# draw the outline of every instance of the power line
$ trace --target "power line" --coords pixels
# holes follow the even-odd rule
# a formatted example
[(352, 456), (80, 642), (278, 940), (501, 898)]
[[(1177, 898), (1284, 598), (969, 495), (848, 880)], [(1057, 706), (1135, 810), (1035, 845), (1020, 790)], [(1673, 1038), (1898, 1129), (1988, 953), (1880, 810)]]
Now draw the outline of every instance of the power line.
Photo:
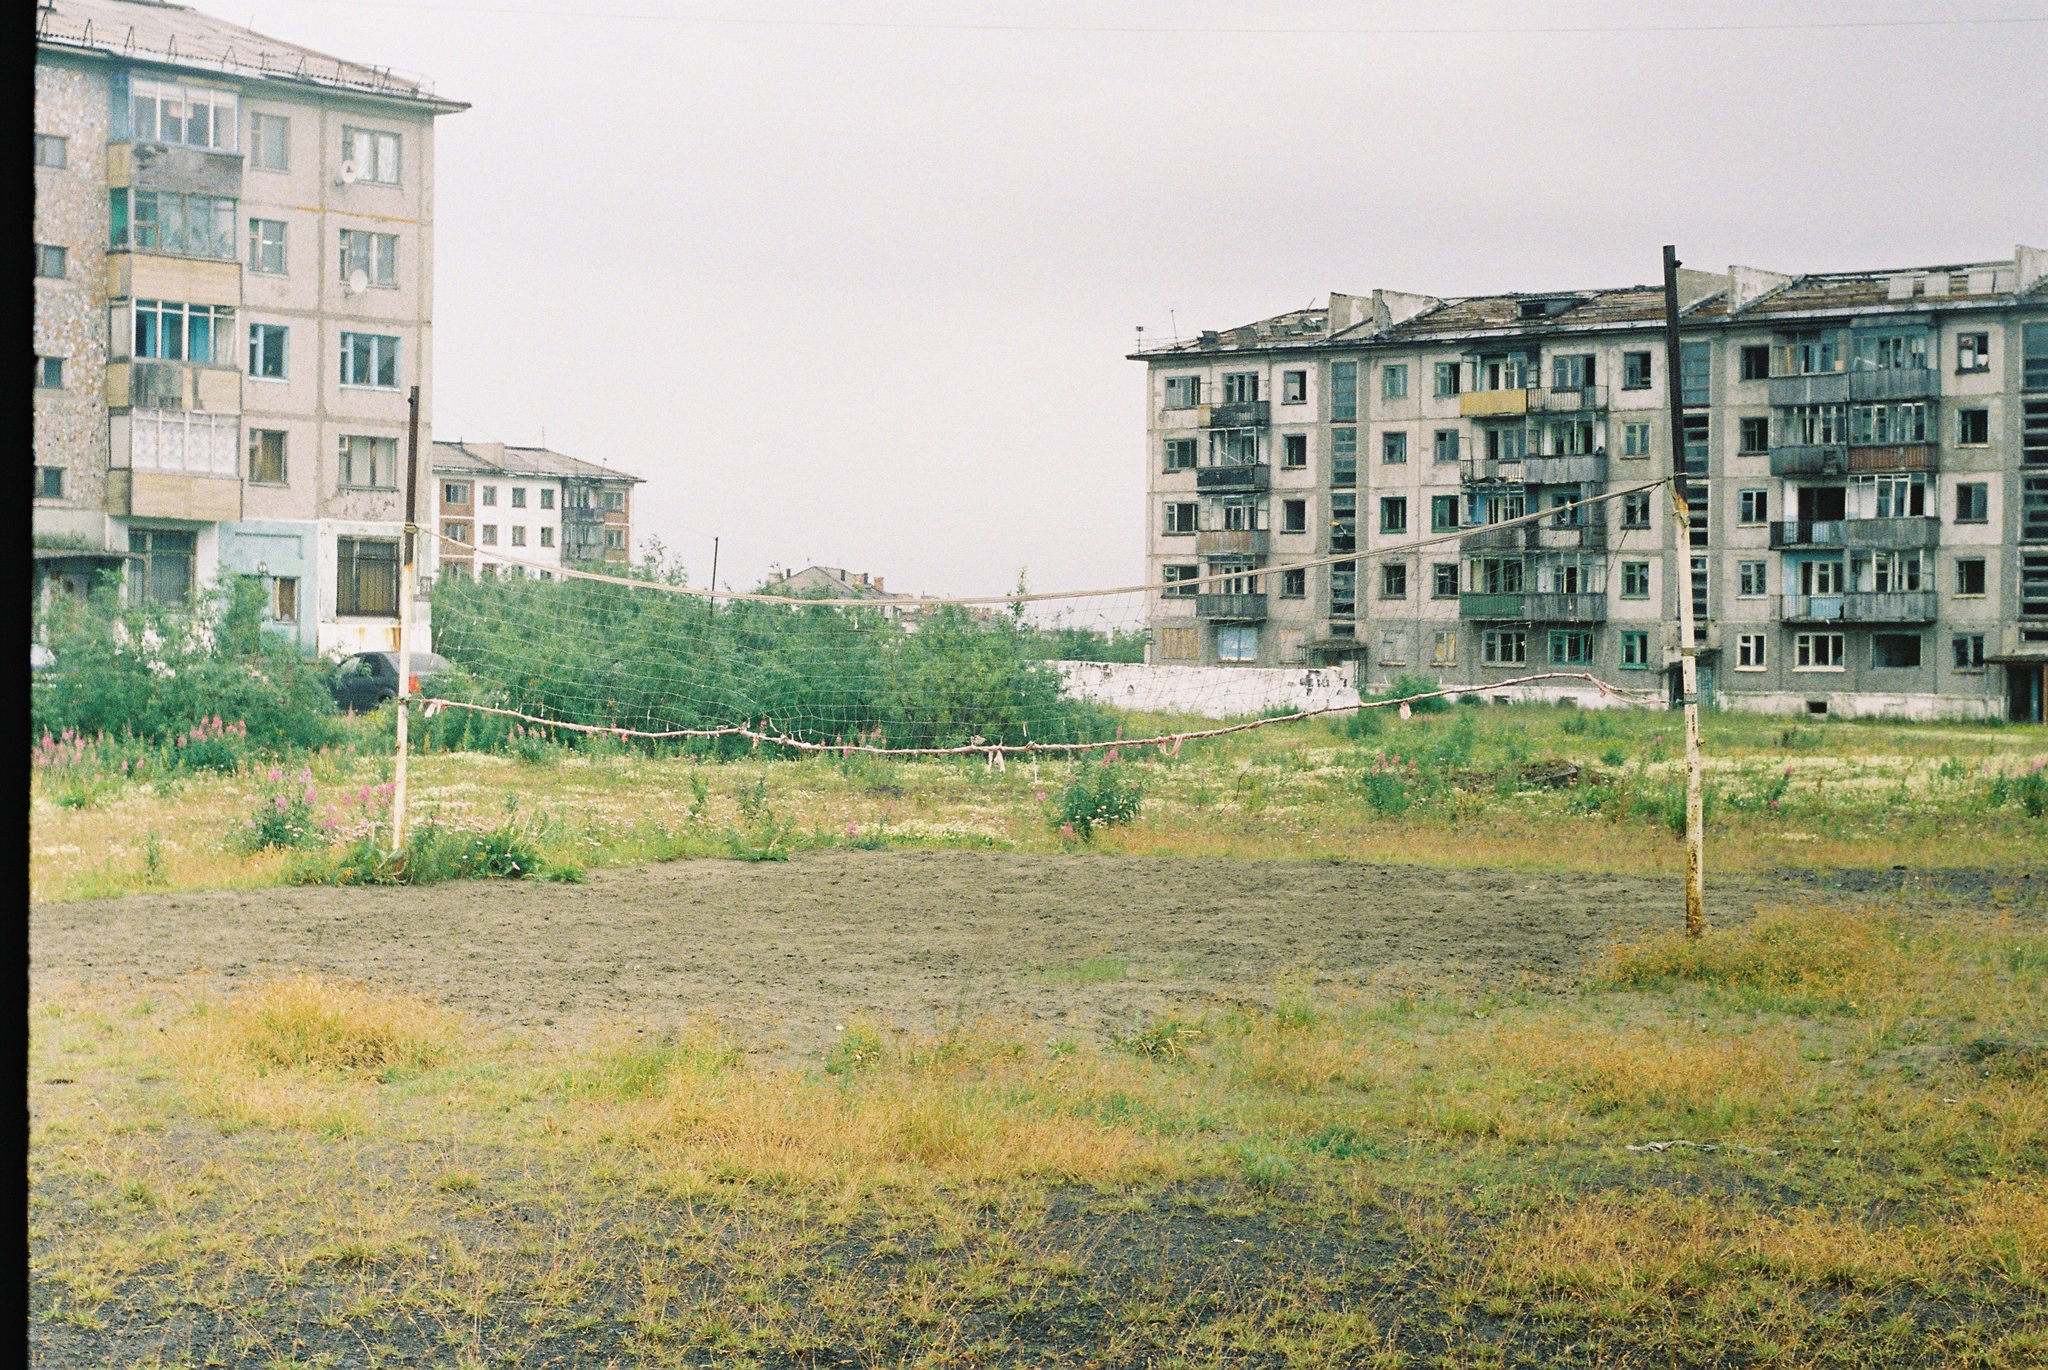
[(1288, 27), (998, 23), (802, 18), (605, 11), (574, 11), (534, 6), (496, 6), (415, 2), (411, 0), (311, 0), (315, 3), (345, 4), (350, 9), (373, 8), (470, 13), (486, 15), (659, 22), (706, 26), (979, 33), (1147, 35), (1190, 37), (1217, 36), (1296, 36), (1457, 37), (1814, 31), (2005, 26), (2048, 23), (2048, 13), (2006, 16), (1665, 24), (1661, 25), (1548, 25), (1463, 27), (1391, 26)]

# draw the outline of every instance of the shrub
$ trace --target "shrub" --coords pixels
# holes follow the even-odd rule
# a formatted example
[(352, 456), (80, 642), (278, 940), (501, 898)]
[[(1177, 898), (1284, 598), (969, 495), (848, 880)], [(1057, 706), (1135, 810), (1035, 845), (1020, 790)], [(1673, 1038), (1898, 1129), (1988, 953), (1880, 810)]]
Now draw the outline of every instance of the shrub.
[(1118, 749), (1111, 748), (1098, 759), (1085, 759), (1078, 763), (1069, 782), (1060, 795), (1048, 819), (1055, 829), (1084, 841), (1091, 840), (1096, 827), (1123, 824), (1136, 818), (1142, 805), (1144, 785), (1134, 765), (1121, 761)]
[(512, 820), (488, 830), (450, 829), (429, 817), (408, 830), (403, 849), (394, 853), (388, 847), (388, 830), (382, 825), (359, 833), (332, 850), (315, 853), (286, 872), (288, 882), (313, 885), (421, 885), (465, 878), (543, 879), (573, 882), (582, 879), (581, 866), (545, 855), (531, 826)]
[[(1430, 678), (1416, 675), (1402, 675), (1393, 681), (1383, 698), (1394, 699), (1408, 699), (1414, 696), (1434, 693), (1444, 687), (1438, 682)], [(1412, 713), (1422, 714), (1447, 712), (1453, 707), (1449, 698), (1440, 696), (1426, 699), (1415, 699), (1410, 706)]]
[(2029, 818), (2040, 818), (2048, 814), (2048, 762), (2036, 760), (2029, 768), (2013, 775), (2001, 773), (1994, 776), (1988, 786), (1987, 799), (1992, 808), (2017, 804)]

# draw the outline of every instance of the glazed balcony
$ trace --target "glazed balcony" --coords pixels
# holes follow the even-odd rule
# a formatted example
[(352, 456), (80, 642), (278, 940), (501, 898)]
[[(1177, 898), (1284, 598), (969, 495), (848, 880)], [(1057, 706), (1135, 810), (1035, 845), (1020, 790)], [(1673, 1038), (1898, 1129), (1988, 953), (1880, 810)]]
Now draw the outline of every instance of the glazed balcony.
[(1270, 488), (1271, 469), (1268, 463), (1206, 466), (1196, 470), (1196, 490), (1201, 493), (1249, 493), (1264, 492)]
[(1848, 373), (1848, 398), (1853, 401), (1921, 400), (1939, 395), (1939, 373), (1930, 366), (1858, 370)]

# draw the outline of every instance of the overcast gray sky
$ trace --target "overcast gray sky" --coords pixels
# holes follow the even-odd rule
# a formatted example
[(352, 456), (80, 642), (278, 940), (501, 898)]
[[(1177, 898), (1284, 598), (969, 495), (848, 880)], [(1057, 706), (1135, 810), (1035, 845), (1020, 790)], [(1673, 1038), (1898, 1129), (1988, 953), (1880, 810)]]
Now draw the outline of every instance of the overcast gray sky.
[[(1226, 326), (1376, 285), (1439, 294), (1652, 283), (1664, 241), (1703, 270), (1734, 262), (1797, 271), (1962, 261), (2048, 243), (2048, 23), (1547, 34), (1530, 28), (1998, 18), (2048, 14), (2041, 0), (1716, 4), (1146, 0), (964, 4), (879, 0), (193, 0), (202, 9), (338, 55), (420, 72), (473, 107), (438, 130), (435, 435), (536, 443), (644, 474), (635, 533), (661, 537), (704, 583), (713, 533), (723, 538), (719, 582), (750, 589), (773, 563), (843, 565), (925, 593), (999, 593), (1026, 567), (1034, 590), (1125, 583), (1142, 578), (1145, 451), (1141, 364), (1124, 360), (1136, 336)], [(1252, 33), (1245, 30), (1474, 29), (1477, 33)]]

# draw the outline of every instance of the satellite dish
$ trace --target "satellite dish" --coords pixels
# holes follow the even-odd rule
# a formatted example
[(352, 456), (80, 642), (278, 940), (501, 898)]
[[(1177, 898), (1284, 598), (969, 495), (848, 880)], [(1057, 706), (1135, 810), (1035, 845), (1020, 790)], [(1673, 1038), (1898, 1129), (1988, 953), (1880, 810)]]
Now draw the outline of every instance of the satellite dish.
[(367, 273), (361, 270), (357, 270), (350, 273), (346, 283), (347, 293), (352, 294), (360, 294), (367, 290), (369, 283)]
[(340, 168), (339, 179), (342, 184), (353, 184), (358, 178), (359, 174), (356, 164), (351, 160), (344, 160)]

